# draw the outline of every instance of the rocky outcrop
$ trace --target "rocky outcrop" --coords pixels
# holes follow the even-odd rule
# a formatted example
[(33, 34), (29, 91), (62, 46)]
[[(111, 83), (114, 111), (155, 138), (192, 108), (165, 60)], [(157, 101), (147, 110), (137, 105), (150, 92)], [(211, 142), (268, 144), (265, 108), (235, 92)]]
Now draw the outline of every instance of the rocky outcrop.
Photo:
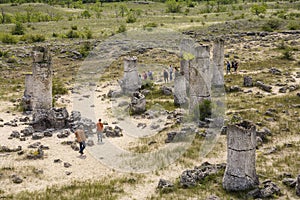
[(145, 96), (138, 92), (134, 92), (131, 98), (131, 102), (129, 106), (130, 108), (131, 113), (134, 114), (140, 114), (146, 111), (146, 100)]

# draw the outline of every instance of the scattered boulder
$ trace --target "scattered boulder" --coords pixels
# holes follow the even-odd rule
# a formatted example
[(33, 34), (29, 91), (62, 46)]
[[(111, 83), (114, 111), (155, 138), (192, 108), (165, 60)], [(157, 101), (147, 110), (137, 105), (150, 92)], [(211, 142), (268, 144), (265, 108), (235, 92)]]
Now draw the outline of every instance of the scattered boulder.
[(174, 184), (169, 181), (164, 179), (160, 179), (157, 187), (159, 189), (166, 190), (167, 189), (168, 190), (173, 188), (174, 186)]
[(145, 123), (138, 123), (137, 128), (139, 128), (143, 129), (147, 127), (147, 124)]
[(42, 159), (44, 157), (44, 153), (42, 149), (42, 148), (39, 147), (37, 150), (33, 151), (31, 151), (28, 155), (27, 153), (27, 157), (26, 155), (27, 159), (34, 159), (34, 160), (38, 159)]
[(267, 92), (271, 92), (272, 90), (272, 86), (267, 85), (260, 81), (257, 81), (256, 84), (256, 86), (263, 90)]
[(267, 180), (262, 183), (264, 187), (264, 188), (260, 190), (261, 196), (260, 198), (271, 198), (275, 196), (273, 195), (279, 196), (281, 193), (280, 188), (274, 183), (269, 180)]
[(279, 93), (286, 93), (287, 91), (287, 87), (283, 87), (279, 88)]
[(173, 94), (172, 90), (173, 89), (164, 85), (160, 88), (160, 89), (163, 95), (165, 95), (169, 96)]
[(29, 126), (24, 129), (20, 131), (22, 132), (20, 133), (24, 134), (22, 135), (26, 137), (29, 136), (30, 136), (35, 132), (32, 126)]
[(291, 188), (294, 188), (296, 185), (296, 179), (292, 178), (284, 178), (282, 181), (283, 184)]
[(199, 182), (205, 179), (205, 177), (218, 173), (220, 170), (224, 170), (226, 165), (224, 164), (211, 164), (207, 162), (205, 162), (201, 164), (201, 166), (196, 167), (192, 170), (186, 170), (181, 174), (180, 178), (180, 182), (181, 186), (185, 187), (191, 187), (196, 186), (197, 182)]
[(119, 137), (123, 136), (122, 133), (122, 129), (120, 127), (116, 126), (115, 127), (115, 128), (110, 127), (112, 126), (106, 126), (104, 129), (103, 134), (104, 132), (106, 136), (109, 137)]
[(44, 138), (44, 133), (41, 133), (37, 132), (32, 134), (32, 139), (35, 140), (41, 139)]
[(66, 162), (64, 162), (64, 167), (67, 168), (68, 168), (72, 166), (70, 163)]
[(88, 145), (86, 146), (94, 146), (94, 141), (92, 140), (88, 140), (86, 144)]
[(61, 163), (63, 161), (60, 159), (56, 159), (55, 158), (54, 163)]
[(146, 111), (146, 100), (144, 95), (138, 92), (134, 92), (132, 98), (131, 97), (131, 102), (129, 106), (130, 108), (131, 113), (134, 114), (140, 114)]
[(230, 86), (229, 91), (230, 92), (239, 92), (243, 91), (239, 86), (235, 85), (234, 86)]
[(17, 152), (22, 150), (22, 146), (19, 146), (15, 148), (10, 148), (6, 146), (0, 146), (0, 152)]
[(205, 199), (208, 200), (220, 200), (220, 198), (219, 197), (214, 195), (210, 195), (210, 196)]
[(252, 87), (253, 86), (253, 82), (252, 77), (248, 76), (244, 76), (244, 81), (243, 85), (246, 87)]
[(38, 148), (41, 144), (41, 142), (36, 142), (34, 143), (29, 145), (28, 148)]
[(65, 138), (69, 137), (70, 133), (71, 134), (70, 130), (66, 129), (64, 130), (58, 134), (57, 135), (58, 138)]
[(11, 178), (12, 182), (16, 184), (19, 184), (23, 182), (23, 179), (21, 178), (17, 175), (12, 175)]
[(268, 71), (271, 73), (277, 75), (281, 75), (282, 72), (278, 69), (273, 67)]
[(20, 138), (20, 133), (17, 131), (12, 131), (12, 134), (11, 132), (10, 137), (15, 138)]

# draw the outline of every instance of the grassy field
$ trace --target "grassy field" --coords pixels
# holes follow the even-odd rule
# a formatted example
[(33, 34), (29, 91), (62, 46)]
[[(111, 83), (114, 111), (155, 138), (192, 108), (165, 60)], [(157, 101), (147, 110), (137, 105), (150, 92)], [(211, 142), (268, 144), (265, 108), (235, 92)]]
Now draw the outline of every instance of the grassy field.
[[(182, 3), (181, 12), (169, 13), (165, 3), (151, 2), (147, 4), (140, 4), (128, 1), (123, 3), (84, 4), (79, 8), (69, 8), (56, 5), (52, 6), (40, 3), (15, 5), (7, 4), (0, 4), (0, 8), (6, 14), (9, 21), (0, 25), (0, 102), (13, 102), (15, 106), (6, 110), (16, 110), (24, 90), (24, 73), (31, 71), (31, 61), (30, 52), (32, 47), (36, 45), (48, 45), (51, 49), (54, 72), (54, 86), (58, 91), (60, 87), (70, 89), (76, 77), (76, 73), (85, 57), (78, 59), (72, 58), (72, 51), (77, 51), (86, 56), (90, 50), (109, 37), (127, 30), (166, 28), (190, 34), (200, 43), (210, 43), (212, 37), (219, 37), (230, 38), (225, 41), (225, 59), (237, 59), (240, 63), (240, 69), (246, 72), (233, 73), (225, 76), (225, 84), (227, 88), (236, 85), (240, 86), (244, 91), (249, 89), (242, 86), (244, 74), (253, 76), (253, 82), (262, 81), (273, 86), (278, 82), (291, 83), (291, 74), (300, 73), (300, 58), (299, 37), (297, 41), (288, 37), (273, 40), (269, 39), (264, 40), (248, 35), (239, 37), (239, 34), (255, 31), (273, 33), (284, 31), (300, 30), (300, 1), (294, 1), (266, 2), (267, 7), (266, 12), (258, 15), (252, 14), (251, 9), (255, 3), (238, 1), (233, 4), (219, 5), (212, 3), (200, 2), (191, 7), (186, 3)], [(299, 91), (299, 81), (296, 91), (280, 94), (266, 94), (255, 87), (251, 88), (252, 93), (238, 92), (230, 92), (226, 93), (227, 114), (226, 118), (229, 122), (237, 118), (248, 119), (257, 124), (258, 128), (268, 127), (272, 133), (268, 138), (268, 142), (261, 148), (257, 150), (257, 172), (261, 180), (270, 179), (276, 182), (282, 190), (283, 196), (275, 198), (284, 199), (296, 199), (295, 192), (282, 184), (280, 176), (283, 172), (290, 172), (294, 178), (300, 173), (299, 140), (299, 112), (299, 99), (296, 95)], [(61, 187), (52, 187), (42, 191), (30, 192), (26, 191), (16, 194), (9, 194), (3, 198), (12, 199), (120, 199), (130, 189), (134, 190), (139, 183), (147, 187), (148, 182), (147, 175), (130, 175), (126, 177), (112, 177), (107, 180), (99, 180), (88, 182), (77, 182)], [(246, 192), (236, 193), (225, 192), (222, 187), (222, 178), (224, 170), (214, 176), (208, 177), (194, 188), (182, 189), (177, 179), (173, 191), (156, 191), (148, 196), (148, 199), (183, 199), (194, 198), (203, 199), (212, 194), (217, 195), (223, 199), (247, 199)], [(157, 73), (161, 71), (161, 66), (166, 66), (170, 63), (178, 63), (180, 58), (176, 55), (160, 50), (155, 49), (140, 54), (136, 52), (132, 53), (145, 64), (152, 63), (154, 57), (158, 66)], [(182, 168), (190, 168), (203, 162), (198, 153), (204, 138), (196, 137), (191, 146), (184, 155), (175, 163)], [(154, 137), (143, 139), (129, 147), (130, 151), (142, 153), (152, 151), (163, 145), (166, 131)], [(164, 109), (173, 110), (172, 97), (160, 95), (159, 86), (155, 86), (154, 90), (147, 97), (152, 100), (147, 103), (148, 108), (158, 102), (164, 102)], [(106, 81), (112, 78), (118, 79), (122, 74), (122, 58), (118, 58), (105, 72), (100, 81)], [(226, 151), (226, 137), (221, 135), (213, 150), (207, 155), (207, 159), (218, 160)], [(21, 21), (24, 31), (23, 35), (11, 35), (16, 23)], [(158, 181), (161, 174), (168, 174), (171, 166), (151, 173)], [(270, 108), (275, 109), (273, 120), (264, 114)], [(273, 67), (281, 70), (282, 75), (271, 74), (268, 70)], [(271, 154), (265, 154), (266, 149), (276, 146), (277, 151)], [(153, 140), (159, 141), (154, 145), (149, 147), (148, 143)], [(0, 173), (7, 173), (10, 169), (0, 169)], [(5, 192), (0, 189), (0, 195)]]

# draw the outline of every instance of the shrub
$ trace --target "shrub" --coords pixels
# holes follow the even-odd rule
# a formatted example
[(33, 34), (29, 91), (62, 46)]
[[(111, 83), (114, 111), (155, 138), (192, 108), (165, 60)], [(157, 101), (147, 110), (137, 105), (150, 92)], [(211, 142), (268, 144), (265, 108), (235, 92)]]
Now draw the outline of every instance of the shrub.
[(180, 2), (176, 2), (175, 0), (167, 0), (166, 2), (167, 8), (166, 12), (175, 13), (180, 13), (181, 11), (181, 6)]
[(1, 37), (1, 41), (4, 43), (9, 44), (16, 44), (18, 41), (18, 39), (14, 36), (10, 34), (5, 34)]
[(136, 22), (137, 19), (136, 18), (133, 13), (130, 12), (127, 16), (126, 21), (126, 23), (132, 23)]
[(118, 29), (117, 32), (118, 33), (122, 33), (126, 31), (126, 25), (122, 24), (121, 24)]
[(25, 29), (22, 23), (18, 22), (17, 22), (11, 32), (13, 36), (14, 35), (23, 35), (25, 30)]
[(288, 29), (291, 30), (296, 30), (300, 29), (300, 23), (295, 21), (290, 21), (288, 25), (287, 26)]
[(79, 38), (81, 36), (79, 32), (77, 31), (71, 30), (67, 32), (66, 37), (69, 38)]
[(67, 88), (66, 88), (60, 80), (56, 79), (53, 80), (52, 92), (53, 96), (58, 95), (58, 94), (61, 95), (67, 94), (68, 92)]
[(293, 60), (293, 53), (291, 48), (287, 48), (283, 51), (282, 55), (282, 59), (291, 60)]
[(264, 24), (262, 28), (264, 31), (268, 31), (271, 32), (279, 28), (281, 24), (281, 22), (277, 19), (272, 19), (270, 20)]
[(85, 28), (85, 37), (88, 39), (92, 39), (93, 38), (92, 31), (86, 27)]
[(32, 34), (28, 34), (30, 35), (25, 35), (20, 38), (20, 40), (30, 42), (28, 43), (43, 42), (45, 41), (45, 36), (40, 34), (34, 34), (36, 35)]
[(151, 22), (143, 26), (144, 30), (146, 28), (154, 28), (158, 26), (155, 22)]
[(80, 47), (79, 51), (83, 57), (87, 57), (92, 48), (91, 45), (91, 43), (87, 42), (86, 42)]
[(252, 13), (258, 16), (261, 14), (265, 14), (267, 9), (267, 8), (266, 4), (258, 5), (259, 4), (254, 4), (253, 6), (252, 4), (251, 11)]
[(88, 10), (84, 10), (81, 14), (82, 17), (86, 18), (90, 18), (91, 16), (91, 15)]
[(78, 29), (77, 25), (73, 25), (72, 27), (71, 25), (71, 30), (78, 30)]
[(207, 118), (211, 117), (212, 111), (211, 101), (204, 99), (201, 103), (196, 106), (195, 107), (193, 114), (194, 114), (194, 118), (203, 121), (204, 121), (206, 117)]
[(8, 51), (4, 51), (0, 50), (0, 57), (7, 57), (8, 55)]

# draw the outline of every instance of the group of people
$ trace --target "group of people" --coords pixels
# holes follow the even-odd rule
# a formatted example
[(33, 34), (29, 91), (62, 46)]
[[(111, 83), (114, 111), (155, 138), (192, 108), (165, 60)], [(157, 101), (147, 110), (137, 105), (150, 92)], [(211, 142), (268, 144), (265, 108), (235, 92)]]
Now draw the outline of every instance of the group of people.
[(227, 60), (226, 63), (226, 74), (231, 73), (231, 68), (233, 68), (234, 72), (237, 73), (238, 66), (238, 62), (235, 60), (234, 60), (230, 63), (231, 62)]
[[(153, 72), (149, 70), (148, 72), (144, 71), (143, 70), (143, 75), (142, 75), (144, 80), (147, 80), (149, 77), (150, 80), (154, 80), (153, 76)], [(139, 73), (139, 77), (142, 78), (140, 74)]]
[[(82, 125), (80, 125), (76, 130), (74, 133), (77, 141), (79, 144), (79, 151), (81, 158), (84, 154), (84, 152), (83, 152), (86, 146), (86, 137), (84, 131), (84, 129)], [(103, 122), (102, 124), (101, 119), (99, 119), (96, 125), (98, 127), (96, 127), (98, 143), (103, 143), (102, 138), (103, 140)]]
[(172, 65), (170, 65), (169, 68), (164, 69), (163, 72), (164, 82), (166, 83), (173, 80), (173, 72), (174, 70)]

